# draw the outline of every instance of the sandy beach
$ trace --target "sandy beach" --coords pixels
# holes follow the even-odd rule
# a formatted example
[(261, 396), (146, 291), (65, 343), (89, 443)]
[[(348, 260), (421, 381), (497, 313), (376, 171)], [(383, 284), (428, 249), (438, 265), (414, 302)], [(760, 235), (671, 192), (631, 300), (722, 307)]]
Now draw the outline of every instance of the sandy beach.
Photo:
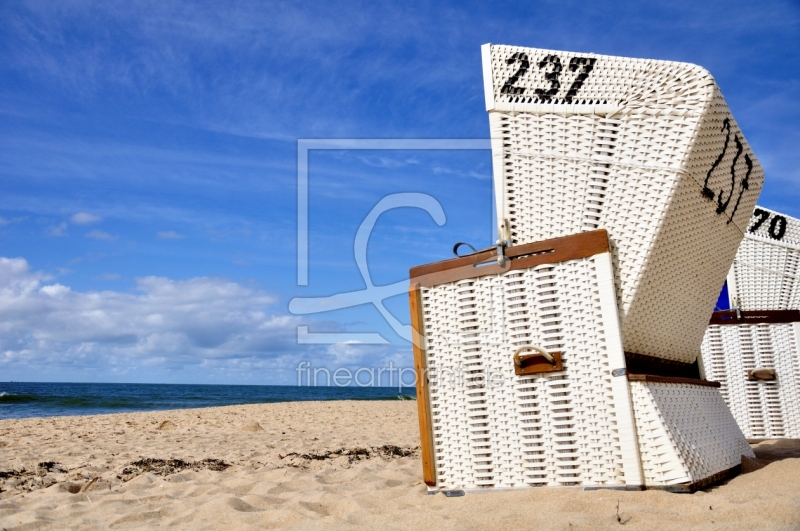
[(759, 529), (792, 530), (800, 528), (800, 440), (752, 442), (757, 458), (744, 463), (743, 474), (727, 482), (693, 494), (674, 494), (658, 491), (633, 492), (538, 489), (447, 498), (442, 495), (429, 496), (422, 482), (415, 401), (345, 401), (280, 403), (140, 413), (28, 419), (0, 421), (0, 529), (184, 528), (199, 529), (290, 528), (490, 529)]

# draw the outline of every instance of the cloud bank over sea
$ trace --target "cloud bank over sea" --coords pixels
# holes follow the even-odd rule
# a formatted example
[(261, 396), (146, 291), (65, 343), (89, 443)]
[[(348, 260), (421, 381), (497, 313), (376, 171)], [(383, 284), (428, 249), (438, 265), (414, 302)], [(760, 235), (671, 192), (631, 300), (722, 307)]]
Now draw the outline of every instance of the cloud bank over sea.
[(26, 260), (21, 258), (0, 258), (0, 367), (15, 364), (39, 366), (46, 372), (84, 370), (123, 375), (133, 369), (170, 370), (206, 367), (210, 369), (224, 360), (240, 369), (274, 367), (293, 354), (297, 325), (302, 321), (296, 317), (268, 310), (276, 301), (274, 295), (221, 278), (203, 277), (180, 280), (152, 276), (137, 278), (134, 292), (102, 291), (77, 292), (41, 272), (32, 271)]

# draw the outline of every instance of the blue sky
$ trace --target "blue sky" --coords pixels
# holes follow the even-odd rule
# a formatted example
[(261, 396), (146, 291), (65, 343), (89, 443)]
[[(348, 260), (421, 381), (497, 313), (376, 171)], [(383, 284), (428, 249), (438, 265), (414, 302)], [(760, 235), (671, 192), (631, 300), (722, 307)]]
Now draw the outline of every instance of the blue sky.
[[(714, 76), (768, 176), (760, 204), (800, 218), (800, 5), (796, 2), (464, 2), (419, 4), (336, 2), (5, 2), (0, 5), (0, 184), (0, 373), (0, 380), (238, 383), (294, 383), (296, 363), (306, 359), (318, 366), (411, 365), (411, 350), (371, 305), (298, 317), (287, 310), (291, 298), (329, 295), (364, 288), (353, 254), (353, 239), (360, 223), (381, 197), (398, 192), (423, 192), (439, 200), (448, 220), (440, 227), (421, 209), (397, 209), (382, 215), (373, 231), (368, 252), (371, 274), (376, 285), (402, 281), (411, 266), (448, 257), (456, 240), (486, 246), (491, 238), (491, 175), (489, 151), (314, 151), (309, 158), (309, 285), (297, 286), (297, 138), (488, 138), (479, 49), (485, 42), (691, 62), (705, 66)], [(298, 324), (314, 332), (378, 332), (389, 341), (386, 345), (297, 345)], [(387, 299), (387, 307), (402, 321), (408, 323), (405, 296)]]

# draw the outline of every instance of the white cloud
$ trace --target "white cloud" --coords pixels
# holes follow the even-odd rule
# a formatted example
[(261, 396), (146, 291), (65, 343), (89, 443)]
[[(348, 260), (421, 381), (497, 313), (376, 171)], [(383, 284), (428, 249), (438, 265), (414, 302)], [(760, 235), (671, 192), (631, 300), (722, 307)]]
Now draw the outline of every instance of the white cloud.
[(376, 156), (359, 156), (358, 158), (365, 164), (369, 166), (381, 168), (388, 168), (392, 169), (419, 163), (417, 159), (411, 158), (398, 159), (394, 157)]
[(65, 236), (65, 232), (67, 228), (67, 223), (62, 223), (57, 226), (53, 226), (48, 230), (49, 235), (58, 237)]
[(161, 231), (157, 233), (158, 237), (164, 239), (181, 239), (185, 238), (185, 236), (174, 231)]
[(295, 384), (297, 380), (296, 368), (301, 360), (332, 371), (339, 367), (410, 367), (411, 354), (408, 345), (371, 345), (352, 343), (329, 345), (297, 345), (297, 326), (303, 324), (320, 331), (341, 331), (334, 322), (316, 321), (268, 309), (278, 301), (272, 294), (221, 278), (203, 277), (180, 280), (150, 276), (136, 279), (136, 289), (131, 292), (111, 291), (76, 291), (41, 272), (33, 272), (24, 258), (0, 258), (0, 374), (13, 375), (14, 379), (65, 381), (173, 381), (274, 383)]
[(70, 292), (70, 288), (57, 283), (57, 284), (43, 286), (39, 291), (51, 297), (57, 298), (61, 298)]
[(203, 277), (181, 280), (150, 276), (137, 279), (137, 290), (131, 293), (113, 291), (80, 292), (58, 283), (48, 283), (49, 276), (31, 271), (25, 259), (0, 258), (0, 372), (5, 364), (22, 364), (30, 367), (81, 366), (106, 371), (114, 367), (134, 368), (154, 365), (169, 368), (239, 359), (276, 359), (296, 351), (296, 327), (300, 319), (293, 316), (270, 313), (266, 309), (277, 301), (271, 294), (220, 278)]
[(117, 237), (103, 231), (99, 230), (92, 230), (85, 235), (86, 237), (99, 240), (105, 240), (109, 241), (117, 239)]
[(482, 180), (486, 180), (491, 178), (491, 174), (488, 170), (484, 172), (480, 172), (472, 170), (467, 172), (444, 167), (440, 166), (434, 166), (432, 169), (434, 174), (438, 175), (442, 174), (459, 176), (460, 177), (465, 177), (474, 178)]
[(365, 357), (369, 356), (370, 352), (375, 350), (374, 347), (365, 345), (354, 341), (334, 344), (327, 346), (327, 352), (338, 365), (349, 366), (358, 365), (365, 361)]
[(73, 224), (82, 225), (90, 224), (95, 222), (100, 221), (100, 217), (84, 212), (79, 212), (72, 215), (70, 219)]
[(0, 216), (0, 227), (2, 226), (6, 226), (14, 223), (18, 223), (27, 219), (25, 216), (18, 217), (9, 219), (4, 217)]

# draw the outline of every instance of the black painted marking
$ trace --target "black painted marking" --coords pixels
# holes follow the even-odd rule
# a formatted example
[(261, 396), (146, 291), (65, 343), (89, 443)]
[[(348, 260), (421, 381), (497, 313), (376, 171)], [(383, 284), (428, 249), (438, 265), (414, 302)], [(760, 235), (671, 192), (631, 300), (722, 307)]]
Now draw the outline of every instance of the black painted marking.
[(582, 86), (583, 82), (587, 79), (596, 61), (596, 58), (589, 58), (573, 57), (570, 61), (568, 69), (573, 72), (582, 66), (582, 70), (575, 79), (569, 89), (565, 98), (567, 103), (572, 103), (572, 99), (576, 96), (578, 91)]
[(721, 131), (725, 131), (727, 128), (727, 132), (722, 151), (709, 170), (705, 179), (702, 192), (704, 196), (712, 200), (714, 199), (715, 195), (713, 191), (708, 186), (709, 181), (712, 173), (723, 159), (728, 147), (730, 132), (730, 123), (729, 118), (724, 118), (723, 125)]
[(529, 61), (527, 55), (521, 52), (516, 52), (505, 62), (509, 65), (519, 62), (520, 65), (517, 71), (511, 76), (510, 76), (501, 89), (501, 94), (524, 94), (526, 89), (523, 87), (515, 87), (514, 84), (526, 73), (529, 68)]
[(760, 217), (752, 226), (749, 230), (749, 232), (754, 233), (757, 231), (770, 216), (769, 212), (759, 208), (755, 208), (753, 215)]
[[(787, 228), (787, 221), (784, 216), (777, 214), (771, 220), (767, 231), (770, 238), (779, 241), (783, 239)], [(747, 232), (754, 233), (771, 217), (770, 212), (756, 207), (752, 215), (759, 218)]]
[(737, 146), (737, 152), (733, 159), (730, 170), (731, 176), (731, 188), (727, 199), (723, 204), (722, 200), (723, 192), (722, 190), (717, 197), (718, 206), (716, 210), (717, 214), (720, 214), (726, 211), (732, 197), (735, 186), (735, 166), (743, 150), (743, 146), (738, 137), (738, 135), (734, 135), (734, 139)]
[(749, 189), (749, 178), (753, 168), (753, 164), (748, 154), (745, 154), (745, 162), (747, 167), (747, 171), (744, 178), (741, 183), (740, 190), (736, 203), (731, 213), (727, 224), (731, 223), (740, 203), (742, 197), (745, 191), (745, 190)]
[(552, 65), (553, 69), (545, 74), (545, 79), (550, 81), (551, 85), (549, 89), (536, 89), (535, 93), (540, 96), (543, 100), (548, 102), (557, 94), (560, 87), (559, 77), (562, 70), (562, 65), (558, 56), (554, 55), (548, 55), (541, 61), (538, 64), (539, 69), (545, 68), (549, 65)]
[[(783, 239), (787, 226), (787, 221), (785, 217), (780, 215), (775, 215), (770, 224), (768, 232), (771, 238), (779, 241)], [(780, 226), (778, 229), (778, 225)]]

